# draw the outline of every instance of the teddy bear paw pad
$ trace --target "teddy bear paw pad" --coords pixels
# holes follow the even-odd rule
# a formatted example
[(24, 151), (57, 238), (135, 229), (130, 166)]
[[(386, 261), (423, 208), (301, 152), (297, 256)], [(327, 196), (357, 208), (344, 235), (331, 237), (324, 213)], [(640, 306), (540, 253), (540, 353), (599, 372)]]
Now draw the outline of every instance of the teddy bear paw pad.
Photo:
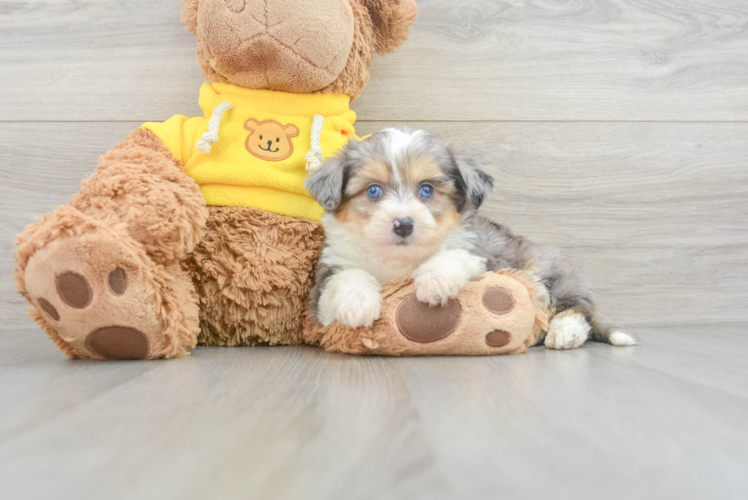
[(489, 347), (496, 348), (500, 348), (505, 346), (511, 342), (512, 335), (508, 332), (503, 330), (494, 330), (486, 335), (486, 343)]
[(150, 342), (147, 336), (142, 332), (134, 328), (128, 327), (113, 326), (100, 328), (87, 335), (85, 343), (87, 348), (105, 358), (122, 360), (131, 359), (143, 359), (147, 357), (150, 351)]
[(90, 284), (86, 278), (79, 274), (74, 272), (66, 272), (56, 278), (57, 291), (61, 299), (69, 306), (78, 309), (83, 309), (90, 305), (93, 296)]
[(483, 303), (486, 309), (495, 314), (500, 315), (508, 314), (515, 308), (515, 300), (511, 292), (503, 287), (491, 287), (486, 290), (483, 296)]
[(457, 329), (462, 313), (459, 302), (454, 299), (449, 300), (445, 306), (432, 307), (419, 301), (415, 295), (404, 300), (397, 309), (396, 316), (397, 327), (402, 335), (410, 341), (423, 344), (435, 342), (447, 338)]

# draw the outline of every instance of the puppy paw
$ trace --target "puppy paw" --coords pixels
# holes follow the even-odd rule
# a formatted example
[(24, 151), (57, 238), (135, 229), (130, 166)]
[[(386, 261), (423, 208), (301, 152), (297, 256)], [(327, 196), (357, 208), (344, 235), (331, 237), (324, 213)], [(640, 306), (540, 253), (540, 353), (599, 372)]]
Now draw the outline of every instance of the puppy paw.
[(326, 327), (336, 321), (349, 328), (368, 327), (380, 318), (382, 304), (381, 289), (375, 278), (364, 271), (358, 270), (348, 270), (337, 274), (328, 282), (320, 299), (318, 316), (320, 321)]
[(464, 250), (452, 250), (437, 255), (426, 262), (417, 269), (414, 274), (414, 282), (416, 289), (416, 296), (418, 300), (431, 306), (445, 306), (450, 298), (455, 298), (470, 279), (481, 274), (485, 271), (485, 259), (475, 256)]
[(357, 292), (351, 293), (341, 297), (337, 297), (337, 307), (334, 313), (335, 319), (345, 326), (350, 328), (367, 327), (372, 326), (375, 321), (380, 318), (381, 304), (381, 294), (373, 294), (368, 290), (362, 289)]
[(449, 272), (432, 270), (418, 275), (415, 280), (416, 294), (418, 301), (425, 303), (431, 306), (441, 306), (446, 305), (450, 298), (456, 297), (465, 285), (467, 281), (464, 277), (458, 274)]
[(545, 345), (547, 349), (565, 350), (578, 348), (587, 340), (591, 327), (582, 314), (574, 312), (569, 314), (562, 314), (555, 317), (550, 323), (547, 335), (545, 341)]

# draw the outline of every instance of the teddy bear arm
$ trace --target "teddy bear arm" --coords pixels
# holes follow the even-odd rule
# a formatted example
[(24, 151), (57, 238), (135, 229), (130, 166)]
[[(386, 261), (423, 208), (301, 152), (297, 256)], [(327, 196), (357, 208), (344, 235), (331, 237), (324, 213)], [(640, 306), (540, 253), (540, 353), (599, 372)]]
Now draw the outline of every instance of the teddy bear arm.
[(377, 354), (398, 356), (519, 354), (527, 351), (547, 327), (547, 315), (536, 299), (536, 289), (529, 279), (516, 270), (503, 270), (498, 273), (487, 273), (467, 284), (457, 297), (441, 307), (431, 307), (418, 301), (412, 279), (383, 286), (383, 300), (381, 318), (370, 328), (348, 329), (337, 323), (325, 327), (316, 323), (311, 316), (307, 317), (305, 336), (308, 342), (320, 345), (331, 351), (359, 354)]
[(81, 191), (73, 198), (71, 205), (84, 213), (98, 218), (115, 217), (126, 224), (129, 234), (144, 247), (147, 253), (155, 262), (166, 264), (177, 262), (193, 249), (203, 235), (207, 217), (206, 203), (196, 183), (184, 173), (181, 163), (154, 133), (141, 127), (133, 132), (114, 148), (100, 158), (97, 170), (91, 177), (83, 181)]

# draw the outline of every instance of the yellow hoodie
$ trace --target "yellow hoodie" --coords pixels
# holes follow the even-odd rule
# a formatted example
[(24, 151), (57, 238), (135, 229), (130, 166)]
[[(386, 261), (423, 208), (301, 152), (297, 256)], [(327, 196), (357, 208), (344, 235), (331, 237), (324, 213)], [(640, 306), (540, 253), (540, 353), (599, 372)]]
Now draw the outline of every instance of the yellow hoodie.
[(184, 171), (198, 183), (208, 205), (256, 207), (279, 214), (319, 221), (324, 211), (304, 189), (303, 184), (308, 172), (333, 155), (355, 136), (354, 123), (357, 115), (349, 108), (350, 96), (339, 94), (297, 94), (265, 90), (253, 90), (222, 83), (206, 83), (201, 87), (199, 103), (205, 116), (193, 118), (175, 116), (163, 123), (147, 123), (142, 126), (156, 134), (184, 165)]

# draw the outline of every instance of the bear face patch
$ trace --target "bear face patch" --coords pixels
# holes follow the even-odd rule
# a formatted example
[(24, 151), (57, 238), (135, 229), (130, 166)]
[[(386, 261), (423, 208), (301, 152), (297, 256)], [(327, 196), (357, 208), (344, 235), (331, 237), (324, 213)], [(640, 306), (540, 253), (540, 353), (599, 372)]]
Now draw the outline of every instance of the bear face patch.
[(246, 148), (251, 154), (260, 159), (268, 161), (281, 161), (290, 157), (294, 149), (292, 139), (299, 135), (299, 129), (293, 124), (285, 125), (273, 120), (268, 120), (260, 122), (255, 119), (250, 119), (245, 124), (245, 129), (251, 133), (246, 141)]

